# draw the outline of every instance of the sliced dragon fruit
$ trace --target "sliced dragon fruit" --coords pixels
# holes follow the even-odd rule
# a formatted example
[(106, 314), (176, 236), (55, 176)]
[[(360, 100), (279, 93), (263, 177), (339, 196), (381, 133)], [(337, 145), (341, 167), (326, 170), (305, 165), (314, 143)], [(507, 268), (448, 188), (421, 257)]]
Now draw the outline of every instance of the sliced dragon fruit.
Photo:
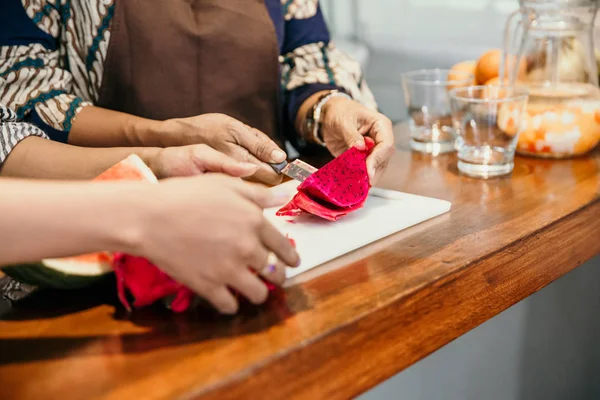
[(366, 147), (363, 151), (355, 147), (351, 148), (321, 168), (306, 179), (303, 183), (298, 186), (298, 192), (292, 200), (278, 211), (276, 215), (281, 216), (297, 216), (306, 212), (331, 221), (335, 221), (351, 212), (361, 209), (367, 198), (370, 187), (370, 183), (366, 163), (366, 159), (374, 145), (373, 139), (365, 138)]

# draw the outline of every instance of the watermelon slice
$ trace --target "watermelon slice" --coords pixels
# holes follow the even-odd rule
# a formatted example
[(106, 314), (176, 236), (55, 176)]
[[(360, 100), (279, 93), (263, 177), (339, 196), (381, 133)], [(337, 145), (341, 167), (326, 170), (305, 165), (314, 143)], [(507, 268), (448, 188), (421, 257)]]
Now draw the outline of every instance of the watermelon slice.
[(369, 138), (365, 138), (366, 147), (363, 151), (355, 147), (351, 148), (330, 162), (308, 177), (303, 183), (298, 186), (298, 192), (292, 200), (278, 211), (276, 215), (281, 216), (296, 216), (306, 213), (312, 214), (330, 221), (335, 221), (351, 212), (361, 209), (367, 198), (370, 187), (370, 182), (366, 165), (366, 160), (375, 143)]
[[(2, 270), (7, 275), (18, 281), (32, 285), (46, 288), (67, 289), (75, 289), (88, 286), (103, 278), (113, 272), (113, 255), (107, 252), (102, 252), (73, 257), (54, 259), (45, 259), (37, 263), (28, 263), (8, 267)], [(143, 181), (151, 183), (158, 183), (157, 179), (151, 170), (138, 155), (132, 155), (107, 170), (97, 177), (94, 181), (109, 181), (120, 180)]]
[(116, 164), (95, 178), (94, 181), (114, 181), (118, 180), (135, 181), (145, 181), (151, 183), (158, 183), (158, 180), (152, 171), (139, 156), (133, 154), (122, 161)]

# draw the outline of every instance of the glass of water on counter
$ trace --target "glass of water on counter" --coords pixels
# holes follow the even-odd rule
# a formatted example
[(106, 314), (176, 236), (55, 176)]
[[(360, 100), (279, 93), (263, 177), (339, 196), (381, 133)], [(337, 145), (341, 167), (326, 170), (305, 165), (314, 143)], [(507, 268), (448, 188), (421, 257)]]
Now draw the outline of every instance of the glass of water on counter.
[(473, 85), (474, 77), (470, 72), (454, 71), (443, 69), (424, 69), (401, 74), (406, 106), (408, 108), (411, 137), (410, 145), (413, 150), (425, 153), (437, 154), (455, 151), (456, 133), (452, 123), (449, 93), (451, 89)]
[(527, 117), (525, 111), (529, 95), (526, 88), (503, 86), (472, 86), (465, 88), (455, 88), (450, 92), (453, 122), (458, 135), (456, 145), (458, 160), (458, 168), (460, 172), (473, 177), (488, 178), (506, 175), (512, 172), (514, 165), (514, 156), (519, 135)]

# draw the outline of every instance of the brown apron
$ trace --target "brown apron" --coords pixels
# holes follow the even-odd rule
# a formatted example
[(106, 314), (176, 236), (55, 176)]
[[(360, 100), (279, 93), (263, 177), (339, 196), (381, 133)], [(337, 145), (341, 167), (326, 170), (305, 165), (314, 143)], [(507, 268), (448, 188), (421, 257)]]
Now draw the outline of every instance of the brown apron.
[(263, 0), (116, 0), (115, 11), (112, 21), (111, 36), (98, 103), (99, 106), (157, 120), (194, 116), (206, 113), (221, 113), (226, 114), (262, 131), (280, 143), (279, 78), (278, 48), (275, 30)]

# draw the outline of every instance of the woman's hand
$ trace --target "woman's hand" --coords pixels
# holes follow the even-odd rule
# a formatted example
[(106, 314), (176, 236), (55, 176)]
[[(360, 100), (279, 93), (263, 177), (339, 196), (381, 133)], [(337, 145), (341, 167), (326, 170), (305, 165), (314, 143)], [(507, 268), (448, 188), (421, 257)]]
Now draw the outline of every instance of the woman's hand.
[(204, 144), (177, 147), (170, 147), (158, 150), (154, 156), (149, 160), (149, 165), (158, 178), (183, 177), (199, 175), (209, 172), (214, 172), (223, 173), (235, 177), (248, 177), (254, 175), (260, 167), (256, 164), (238, 161)]
[[(288, 199), (288, 195), (276, 196), (263, 187), (219, 174), (211, 174), (196, 178), (166, 180), (147, 189), (153, 192), (144, 206), (150, 208), (149, 216), (143, 219), (141, 229), (142, 235), (140, 244), (129, 252), (144, 256), (168, 274), (207, 300), (223, 313), (231, 314), (237, 311), (238, 303), (227, 287), (235, 289), (255, 304), (263, 303), (269, 294), (265, 284), (247, 268), (250, 267), (267, 279), (280, 285), (285, 278), (284, 265), (298, 266), (299, 258), (293, 246), (263, 215), (263, 208), (281, 205)], [(273, 267), (269, 268), (270, 252), (274, 253), (280, 261)]]
[(374, 139), (376, 145), (367, 160), (367, 166), (372, 184), (376, 182), (385, 170), (389, 160), (395, 151), (393, 134), (391, 121), (382, 114), (371, 110), (352, 100), (340, 97), (334, 97), (327, 101), (322, 110), (321, 123), (321, 134), (328, 149), (334, 156), (338, 156), (350, 147), (356, 146), (362, 149), (365, 145), (363, 136), (368, 136)]
[(153, 120), (88, 105), (79, 113), (69, 136), (69, 144), (87, 147), (176, 147), (199, 144), (205, 144), (239, 161), (253, 163), (260, 168), (253, 174), (252, 179), (268, 184), (278, 184), (282, 178), (266, 163), (282, 163), (286, 158), (286, 154), (265, 134), (242, 123), (235, 119), (223, 114), (205, 114), (193, 117), (160, 121)]
[(235, 119), (222, 114), (205, 114), (199, 116), (169, 120), (162, 123), (159, 134), (162, 146), (178, 146), (196, 144), (205, 144), (241, 162), (254, 164), (258, 166), (252, 177), (254, 180), (273, 185), (281, 182), (281, 176), (275, 172), (267, 163), (280, 163), (286, 159), (286, 153), (279, 148), (266, 134), (246, 125)]

